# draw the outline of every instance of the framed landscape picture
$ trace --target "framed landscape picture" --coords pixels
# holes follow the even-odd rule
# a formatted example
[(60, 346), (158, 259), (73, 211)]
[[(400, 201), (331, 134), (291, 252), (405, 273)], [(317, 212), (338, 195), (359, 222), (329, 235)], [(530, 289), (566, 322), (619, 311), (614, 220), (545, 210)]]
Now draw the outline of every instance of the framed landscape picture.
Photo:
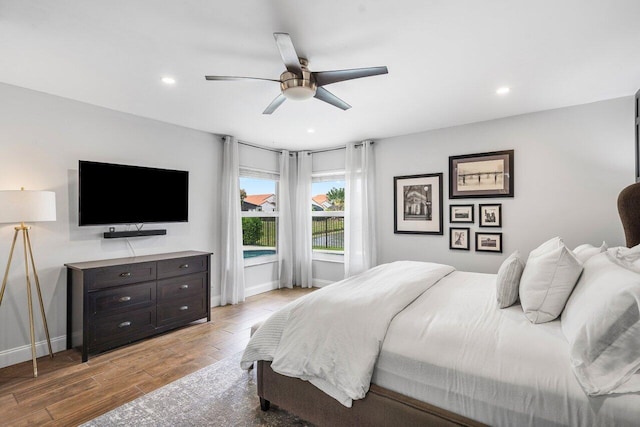
[(491, 152), (449, 157), (449, 195), (450, 199), (465, 198), (502, 197), (514, 197), (514, 149), (505, 151)]
[(476, 251), (481, 252), (491, 252), (502, 253), (502, 233), (487, 233), (475, 232), (476, 242)]
[(470, 248), (469, 238), (470, 232), (470, 228), (462, 228), (450, 227), (450, 249), (455, 250), (469, 250)]
[(442, 185), (443, 173), (438, 173), (429, 174), (394, 177), (394, 233), (401, 234), (430, 234), (443, 235), (443, 204)]
[(502, 227), (502, 217), (501, 204), (479, 204), (479, 227)]
[(474, 207), (473, 203), (468, 205), (450, 205), (450, 223), (474, 223)]

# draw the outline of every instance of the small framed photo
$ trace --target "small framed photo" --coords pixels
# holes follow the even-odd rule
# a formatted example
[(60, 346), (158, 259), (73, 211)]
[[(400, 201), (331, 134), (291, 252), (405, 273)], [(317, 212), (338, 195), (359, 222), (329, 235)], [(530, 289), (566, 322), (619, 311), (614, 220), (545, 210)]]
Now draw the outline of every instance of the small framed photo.
[(475, 232), (476, 242), (476, 252), (489, 252), (502, 253), (502, 233), (487, 233)]
[(443, 173), (428, 174), (394, 177), (394, 233), (401, 234), (430, 234), (443, 235)]
[(502, 227), (502, 217), (501, 204), (479, 204), (479, 227)]
[(503, 151), (454, 156), (449, 156), (449, 199), (461, 198), (514, 197), (514, 150)]
[(474, 207), (473, 203), (468, 205), (450, 205), (450, 223), (474, 223)]
[(450, 249), (455, 250), (470, 250), (469, 236), (470, 234), (470, 228), (462, 228), (450, 227)]

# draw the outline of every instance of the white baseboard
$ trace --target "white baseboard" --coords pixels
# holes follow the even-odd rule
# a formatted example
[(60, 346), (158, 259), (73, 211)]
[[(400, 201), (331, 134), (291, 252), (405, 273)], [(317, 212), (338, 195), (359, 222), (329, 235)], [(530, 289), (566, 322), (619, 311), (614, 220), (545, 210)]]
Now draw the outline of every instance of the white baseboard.
[[(5, 350), (0, 352), (0, 368), (9, 366), (26, 361), (31, 360), (31, 344)], [(54, 353), (66, 350), (66, 335), (63, 336), (51, 338), (52, 349)], [(48, 354), (48, 347), (45, 340), (36, 343), (36, 356), (39, 357), (44, 356)]]
[(313, 279), (312, 282), (312, 286), (315, 287), (321, 288), (328, 285), (335, 283), (334, 281), (331, 281), (319, 279)]
[(215, 295), (217, 296), (211, 296), (211, 301), (210, 299), (211, 307), (215, 307), (220, 306), (221, 300), (221, 296), (219, 295)]
[[(245, 288), (245, 297), (249, 297), (266, 292), (273, 290), (278, 289), (278, 281), (272, 281), (258, 285), (247, 288)], [(211, 307), (216, 307), (220, 305), (221, 301), (221, 295), (211, 296)]]
[(269, 282), (247, 288), (245, 288), (245, 297), (248, 297), (273, 290), (278, 289), (278, 281)]

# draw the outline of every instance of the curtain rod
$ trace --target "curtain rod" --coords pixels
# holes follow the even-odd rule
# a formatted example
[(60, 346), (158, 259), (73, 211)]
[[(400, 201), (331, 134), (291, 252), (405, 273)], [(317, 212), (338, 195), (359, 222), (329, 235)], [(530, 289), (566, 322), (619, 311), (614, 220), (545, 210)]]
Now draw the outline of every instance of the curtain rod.
[[(253, 144), (238, 140), (238, 144), (239, 144), (255, 148), (282, 154), (283, 150), (281, 149), (274, 149)], [(346, 149), (346, 145), (341, 147), (336, 147), (324, 149), (314, 150), (310, 150), (309, 153), (311, 154), (327, 152), (342, 150)], [(307, 150), (298, 150), (296, 151), (290, 151), (290, 154), (302, 152)], [(357, 147), (364, 145), (362, 143), (358, 143), (354, 145)], [(371, 145), (375, 143), (374, 141), (371, 141)]]
[[(312, 154), (318, 153), (335, 151), (340, 150), (346, 150), (346, 146), (341, 146), (343, 147), (337, 147), (324, 149), (314, 150), (311, 151)], [(364, 144), (361, 142), (355, 144), (355, 147), (360, 147)], [(375, 142), (370, 140), (371, 144), (374, 144)]]
[(239, 144), (252, 147), (255, 148), (264, 150), (278, 153), (282, 153), (282, 150), (280, 149), (274, 149), (253, 144), (238, 140), (238, 144)]

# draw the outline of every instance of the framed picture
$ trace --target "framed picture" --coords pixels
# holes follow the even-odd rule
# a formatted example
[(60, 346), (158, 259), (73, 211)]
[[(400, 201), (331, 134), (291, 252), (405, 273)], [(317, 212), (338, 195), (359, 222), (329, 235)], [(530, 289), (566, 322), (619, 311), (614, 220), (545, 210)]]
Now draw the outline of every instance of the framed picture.
[(449, 157), (449, 199), (466, 198), (499, 197), (514, 197), (514, 149), (505, 151), (492, 152)]
[(491, 252), (502, 253), (502, 233), (487, 233), (475, 232), (476, 242), (476, 251), (481, 252)]
[(394, 177), (394, 233), (421, 234), (430, 234), (443, 235), (443, 216), (442, 173), (429, 174)]
[(479, 204), (479, 227), (502, 227), (502, 219), (501, 204)]
[(450, 249), (455, 250), (469, 250), (470, 248), (469, 238), (470, 232), (470, 228), (462, 228), (450, 227)]
[(450, 223), (474, 223), (474, 207), (473, 203), (468, 205), (450, 205)]

